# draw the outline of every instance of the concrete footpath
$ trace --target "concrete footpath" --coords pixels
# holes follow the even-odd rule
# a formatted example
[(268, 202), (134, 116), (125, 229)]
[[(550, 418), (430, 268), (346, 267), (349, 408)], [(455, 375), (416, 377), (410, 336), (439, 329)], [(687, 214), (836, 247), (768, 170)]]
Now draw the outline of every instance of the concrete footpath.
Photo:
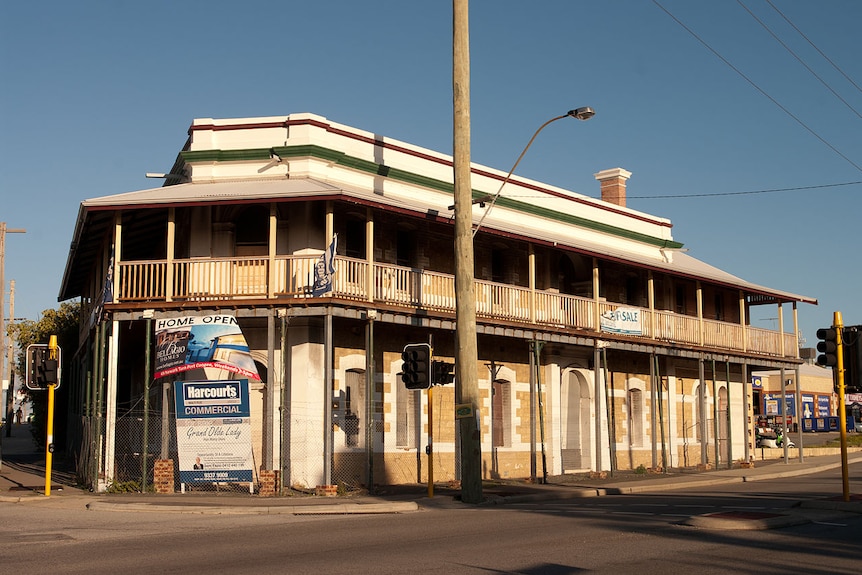
[[(131, 493), (93, 493), (76, 488), (74, 474), (55, 470), (52, 474), (50, 495), (45, 494), (45, 455), (37, 450), (31, 436), (29, 425), (12, 425), (12, 437), (6, 437), (6, 429), (2, 428), (2, 453), (4, 458), (0, 472), (0, 504), (29, 504), (70, 509), (133, 512), (162, 512), (204, 514), (355, 514), (416, 512), (425, 509), (454, 509), (472, 507), (459, 501), (460, 490), (449, 484), (434, 485), (433, 497), (429, 497), (427, 485), (378, 486), (373, 493), (354, 493), (336, 497), (321, 497), (293, 491), (283, 496), (263, 497), (243, 491), (191, 492), (166, 495)], [(640, 474), (629, 472), (618, 472), (606, 478), (588, 478), (570, 475), (549, 477), (547, 483), (533, 483), (526, 481), (488, 481), (483, 484), (484, 505), (550, 502), (578, 498), (645, 493), (800, 476), (841, 467), (840, 454), (788, 460), (776, 459), (755, 462), (754, 467), (699, 471), (691, 470)], [(805, 522), (807, 514), (803, 510), (838, 513), (862, 513), (862, 483), (859, 466), (862, 461), (862, 452), (856, 451), (849, 454), (852, 497), (850, 501), (843, 501), (840, 482), (835, 486), (836, 496), (801, 502), (792, 514), (752, 513), (714, 514), (692, 518), (691, 525), (716, 529), (767, 529)]]

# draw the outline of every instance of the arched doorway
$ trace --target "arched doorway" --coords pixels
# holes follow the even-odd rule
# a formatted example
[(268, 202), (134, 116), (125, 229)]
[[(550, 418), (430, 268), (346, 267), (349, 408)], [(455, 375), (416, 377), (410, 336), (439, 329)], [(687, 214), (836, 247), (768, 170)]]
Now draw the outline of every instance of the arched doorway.
[(586, 470), (590, 469), (592, 462), (592, 405), (590, 389), (588, 383), (582, 374), (576, 371), (569, 371), (565, 375), (561, 384), (561, 461), (563, 472)]

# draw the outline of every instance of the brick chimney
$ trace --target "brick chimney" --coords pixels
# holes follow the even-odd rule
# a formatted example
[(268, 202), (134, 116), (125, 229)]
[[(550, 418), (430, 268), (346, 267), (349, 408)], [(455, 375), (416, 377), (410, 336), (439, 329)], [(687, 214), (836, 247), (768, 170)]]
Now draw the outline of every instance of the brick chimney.
[(622, 207), (626, 207), (626, 181), (631, 177), (632, 173), (621, 168), (614, 168), (599, 172), (593, 175), (600, 182), (601, 198), (602, 200)]

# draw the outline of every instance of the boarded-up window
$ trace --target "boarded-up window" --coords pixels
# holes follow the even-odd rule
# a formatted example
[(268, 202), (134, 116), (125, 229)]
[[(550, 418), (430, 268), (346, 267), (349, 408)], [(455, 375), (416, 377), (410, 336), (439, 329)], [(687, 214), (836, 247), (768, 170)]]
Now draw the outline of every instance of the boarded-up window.
[(628, 420), (630, 445), (637, 447), (643, 446), (644, 442), (644, 420), (643, 392), (639, 389), (630, 389), (628, 393)]
[(417, 430), (416, 426), (417, 418), (417, 407), (422, 393), (407, 389), (404, 385), (399, 382), (397, 386), (396, 399), (396, 447), (401, 448), (408, 449), (416, 447)]
[(503, 380), (498, 380), (493, 382), (492, 389), (492, 443), (493, 447), (507, 447), (511, 445), (511, 387), (507, 381)]

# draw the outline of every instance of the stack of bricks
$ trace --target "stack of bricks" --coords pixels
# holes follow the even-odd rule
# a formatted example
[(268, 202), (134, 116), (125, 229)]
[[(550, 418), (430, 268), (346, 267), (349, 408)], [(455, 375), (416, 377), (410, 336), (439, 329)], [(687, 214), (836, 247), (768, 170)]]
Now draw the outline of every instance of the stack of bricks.
[(316, 487), (316, 496), (337, 497), (337, 485), (320, 485)]
[(279, 484), (279, 470), (268, 470), (260, 469), (260, 484), (259, 495), (265, 497), (271, 497), (277, 495)]
[(169, 494), (174, 493), (174, 461), (171, 459), (157, 459), (154, 463), (154, 488), (156, 493), (165, 494)]

